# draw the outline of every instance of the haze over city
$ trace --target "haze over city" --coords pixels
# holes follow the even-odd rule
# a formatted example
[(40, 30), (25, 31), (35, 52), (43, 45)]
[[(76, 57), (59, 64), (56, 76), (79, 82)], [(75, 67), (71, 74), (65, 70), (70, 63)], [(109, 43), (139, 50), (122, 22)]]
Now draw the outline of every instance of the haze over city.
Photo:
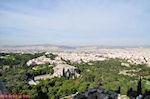
[(18, 99), (150, 99), (150, 0), (0, 0), (0, 99), (11, 99), (9, 98)]
[(149, 30), (150, 22), (150, 1), (148, 0), (89, 0), (12, 0), (1, 0), (0, 3), (0, 45), (22, 45), (45, 44), (68, 45), (150, 45), (150, 28)]

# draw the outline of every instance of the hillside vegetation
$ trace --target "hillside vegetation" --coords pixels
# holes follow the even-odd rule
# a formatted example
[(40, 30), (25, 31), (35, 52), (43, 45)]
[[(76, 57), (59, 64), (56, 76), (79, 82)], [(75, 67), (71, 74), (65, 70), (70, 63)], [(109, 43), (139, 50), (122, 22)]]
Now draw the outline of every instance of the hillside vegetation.
[[(47, 98), (55, 99), (73, 94), (77, 92), (79, 92), (92, 87), (101, 87), (108, 90), (110, 89), (114, 91), (117, 91), (120, 85), (122, 95), (126, 95), (130, 96), (131, 95), (135, 96), (136, 94), (138, 83), (140, 76), (142, 79), (142, 94), (147, 94), (150, 89), (150, 68), (147, 68), (145, 64), (141, 65), (129, 64), (131, 66), (122, 66), (121, 63), (127, 63), (127, 61), (126, 60), (118, 59), (108, 59), (104, 61), (92, 61), (85, 63), (73, 63), (69, 60), (66, 60), (62, 59), (63, 62), (67, 64), (77, 67), (79, 70), (80, 75), (81, 73), (81, 78), (71, 77), (68, 79), (64, 76), (60, 77), (56, 77), (49, 79), (43, 80), (39, 80), (39, 83), (36, 85), (29, 85), (28, 83), (28, 79), (32, 79), (35, 77), (34, 76), (46, 74), (53, 74), (53, 67), (57, 64), (51, 64), (51, 67), (49, 67), (49, 64), (34, 65), (28, 66), (27, 67), (26, 62), (34, 58), (45, 55), (45, 53), (30, 54), (10, 53), (0, 53), (0, 78), (2, 82), (3, 82), (10, 93), (29, 93), (31, 94), (31, 98), (36, 99), (37, 97), (37, 99), (42, 97), (42, 99)], [(48, 54), (47, 57), (53, 60), (58, 56), (57, 55), (53, 55), (52, 52), (49, 56)], [(131, 88), (133, 89), (132, 94), (129, 93)], [(37, 67), (34, 70), (33, 67)]]

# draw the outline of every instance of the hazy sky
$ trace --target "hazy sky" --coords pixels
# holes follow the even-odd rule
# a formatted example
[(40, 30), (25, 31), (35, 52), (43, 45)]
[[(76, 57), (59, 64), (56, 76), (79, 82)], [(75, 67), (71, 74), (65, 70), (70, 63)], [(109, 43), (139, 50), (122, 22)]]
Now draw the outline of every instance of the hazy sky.
[(34, 44), (43, 44), (47, 43), (51, 44), (80, 45), (89, 45), (93, 44), (106, 45), (150, 45), (150, 0), (0, 0), (0, 45), (11, 45)]

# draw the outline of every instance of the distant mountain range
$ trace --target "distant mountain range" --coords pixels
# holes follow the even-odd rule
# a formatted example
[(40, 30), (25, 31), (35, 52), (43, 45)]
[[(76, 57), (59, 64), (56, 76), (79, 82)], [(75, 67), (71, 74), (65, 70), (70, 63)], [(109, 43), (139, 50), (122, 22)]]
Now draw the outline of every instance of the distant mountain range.
[(11, 45), (13, 46), (9, 45), (6, 45), (0, 46), (0, 48), (24, 48), (25, 46), (25, 48), (29, 47), (29, 48), (33, 47), (37, 48), (35, 47), (43, 47), (45, 48), (50, 47), (48, 48), (52, 47), (56, 47), (54, 48), (58, 47), (56, 48), (69, 49), (75, 49), (76, 47), (67, 46), (63, 45), (59, 45), (45, 44), (38, 44), (36, 45)]
[(73, 49), (82, 48), (80, 49), (85, 48), (90, 48), (99, 49), (108, 48), (113, 49), (117, 48), (121, 49), (128, 48), (150, 48), (150, 45), (136, 46), (115, 46), (101, 45), (96, 45), (82, 46), (74, 46), (60, 45), (45, 44), (38, 44), (36, 45), (15, 45), (9, 46), (11, 45), (6, 45), (0, 46), (0, 48), (23, 48), (21, 49), (26, 48), (50, 48), (65, 49)]

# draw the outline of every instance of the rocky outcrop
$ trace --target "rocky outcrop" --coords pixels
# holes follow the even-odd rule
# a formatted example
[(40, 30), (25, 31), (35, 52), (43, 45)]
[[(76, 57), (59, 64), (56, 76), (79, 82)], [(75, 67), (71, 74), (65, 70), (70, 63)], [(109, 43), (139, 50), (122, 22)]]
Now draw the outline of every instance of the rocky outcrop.
[(81, 92), (76, 95), (73, 99), (118, 99), (118, 94), (115, 92), (110, 90), (106, 90), (102, 88), (96, 87), (92, 87), (94, 88), (91, 88), (87, 90)]
[(29, 79), (27, 80), (29, 85), (36, 85), (40, 82), (39, 81), (35, 81), (31, 79)]
[(50, 63), (50, 64), (54, 63), (58, 64), (62, 63), (60, 57), (56, 57), (56, 60), (50, 60), (52, 59), (45, 57), (47, 56), (40, 56), (40, 57), (32, 59), (33, 60), (29, 60), (26, 64), (28, 65), (26, 66), (34, 65), (43, 64)]
[(128, 63), (121, 63), (121, 66), (131, 67), (130, 66)]
[(46, 56), (41, 56), (39, 57), (28, 61), (27, 64), (28, 66), (32, 65), (41, 64), (50, 63), (51, 59), (50, 58), (46, 58)]
[[(58, 64), (58, 65), (56, 65), (53, 69), (54, 70), (53, 76), (55, 76), (55, 77), (61, 77), (61, 76), (65, 76), (68, 77), (69, 75), (76, 75), (78, 79), (80, 77), (80, 74), (77, 71), (78, 69), (76, 67), (67, 64)], [(64, 72), (64, 74), (63, 73)], [(65, 75), (64, 75), (65, 74)]]
[(40, 80), (44, 80), (48, 79), (53, 78), (53, 75), (47, 74), (43, 75), (39, 75), (34, 77), (35, 82), (36, 81), (42, 79)]

